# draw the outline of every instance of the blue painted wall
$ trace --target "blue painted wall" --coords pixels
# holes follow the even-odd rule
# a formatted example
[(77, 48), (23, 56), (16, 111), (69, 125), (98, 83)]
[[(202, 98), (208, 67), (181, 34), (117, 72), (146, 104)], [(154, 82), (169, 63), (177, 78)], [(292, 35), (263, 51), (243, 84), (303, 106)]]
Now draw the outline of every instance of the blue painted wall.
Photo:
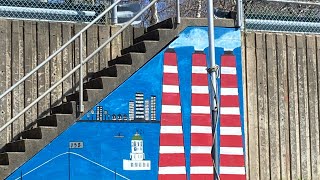
[[(8, 179), (21, 179), (25, 180), (56, 179), (135, 179), (140, 180), (148, 177), (148, 180), (157, 179), (158, 169), (159, 145), (161, 102), (163, 67), (163, 57), (166, 49), (164, 49), (137, 72), (98, 104), (78, 121), (58, 137), (31, 159), (13, 173)], [(191, 103), (191, 61), (192, 53), (196, 50), (203, 50), (208, 56), (208, 31), (207, 27), (189, 27), (184, 30), (177, 39), (168, 46), (175, 49), (178, 59), (178, 66), (180, 86), (180, 93), (184, 96), (181, 100), (182, 110), (182, 117), (184, 133), (187, 173), (190, 171), (190, 133), (191, 129), (190, 125)], [(237, 61), (238, 84), (241, 104), (240, 108), (242, 121), (243, 125), (243, 102), (241, 62), (240, 31), (234, 28), (225, 28), (215, 27), (216, 51), (216, 58), (217, 64), (220, 64), (220, 57), (224, 53), (224, 49), (232, 49)], [(112, 115), (124, 115), (129, 119), (129, 101), (134, 101), (137, 92), (144, 94), (144, 98), (150, 100), (152, 96), (156, 96), (156, 121), (135, 121), (131, 122), (121, 121), (112, 121)], [(151, 170), (132, 171), (128, 170), (123, 170), (123, 159), (130, 159), (131, 139), (137, 131), (142, 136), (144, 144), (145, 159), (151, 161)], [(69, 148), (69, 142), (83, 142), (83, 148)], [(101, 116), (98, 115), (98, 106), (103, 108)]]

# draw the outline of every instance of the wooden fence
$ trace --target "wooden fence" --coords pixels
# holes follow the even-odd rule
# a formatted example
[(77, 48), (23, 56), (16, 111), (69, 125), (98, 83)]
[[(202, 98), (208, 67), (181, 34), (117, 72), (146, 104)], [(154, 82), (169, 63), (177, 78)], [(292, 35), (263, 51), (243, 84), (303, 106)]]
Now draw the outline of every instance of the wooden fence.
[(269, 179), (280, 180), (292, 179), (309, 180), (313, 179), (316, 180), (320, 179), (319, 123), (319, 110), (320, 106), (318, 104), (320, 96), (320, 36), (314, 35), (292, 34), (260, 33), (248, 32), (243, 34), (242, 55), (245, 104), (246, 155), (247, 177), (251, 180), (265, 180)]
[[(85, 25), (66, 23), (53, 23), (45, 22), (0, 20), (0, 94), (11, 86), (29, 72), (70, 39), (74, 35), (82, 29)], [(48, 89), (52, 85), (60, 79), (79, 63), (79, 38), (75, 42), (70, 45), (52, 61), (39, 70), (39, 71), (28, 79), (11, 93), (0, 101), (0, 127)], [(47, 110), (51, 106), (55, 106), (63, 102), (66, 96), (74, 90), (79, 80), (79, 74), (75, 72), (75, 75), (69, 78), (59, 86), (50, 94), (29, 110), (7, 129), (7, 133), (1, 133), (0, 140), (0, 145), (10, 141), (28, 126), (32, 126), (33, 121), (38, 117), (42, 117), (48, 114)], [(88, 62), (84, 69), (84, 76), (88, 77), (91, 73), (108, 66), (108, 61), (118, 56), (121, 49), (130, 46), (133, 42), (133, 38), (142, 33), (141, 29), (128, 28), (97, 55), (92, 60)], [(83, 36), (83, 52), (85, 57), (91, 53), (111, 35), (117, 32), (121, 28), (117, 26), (100, 26), (96, 25), (89, 29)]]

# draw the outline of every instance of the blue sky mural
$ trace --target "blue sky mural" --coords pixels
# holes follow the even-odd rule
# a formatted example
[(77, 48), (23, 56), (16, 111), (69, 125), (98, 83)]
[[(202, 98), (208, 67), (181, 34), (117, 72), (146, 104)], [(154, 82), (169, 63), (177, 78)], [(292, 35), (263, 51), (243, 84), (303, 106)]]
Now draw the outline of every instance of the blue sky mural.
[[(163, 60), (166, 49), (164, 49), (115, 90), (101, 101), (90, 111), (42, 150), (7, 178), (9, 180), (21, 179), (25, 180), (56, 179), (104, 179), (108, 180), (115, 179), (123, 179), (140, 180), (148, 177), (148, 180), (158, 179), (159, 142), (162, 93), (163, 65)], [(190, 136), (191, 128), (190, 124), (191, 102), (191, 57), (195, 50), (202, 50), (208, 55), (208, 27), (188, 27), (181, 33), (179, 37), (167, 47), (174, 48), (177, 55), (181, 98), (183, 129), (186, 159), (187, 174), (190, 174)], [(241, 77), (241, 64), (240, 31), (234, 28), (229, 28), (215, 27), (216, 57), (217, 64), (220, 64), (220, 58), (226, 49), (232, 49), (237, 61), (237, 70), (238, 76)], [(123, 170), (124, 160), (129, 160), (132, 149), (133, 139), (137, 133), (143, 138), (143, 150), (145, 162), (150, 161), (151, 170)], [(130, 101), (136, 108), (139, 101), (148, 101), (148, 116), (145, 111), (141, 120), (136, 116), (136, 109), (130, 109)], [(69, 148), (69, 142), (82, 142), (81, 148)], [(239, 90), (239, 94), (242, 94), (242, 83), (241, 78), (238, 79)], [(242, 122), (243, 124), (243, 105), (241, 107)], [(240, 103), (243, 104), (243, 97), (240, 95)], [(130, 114), (131, 110), (135, 111), (135, 114)]]

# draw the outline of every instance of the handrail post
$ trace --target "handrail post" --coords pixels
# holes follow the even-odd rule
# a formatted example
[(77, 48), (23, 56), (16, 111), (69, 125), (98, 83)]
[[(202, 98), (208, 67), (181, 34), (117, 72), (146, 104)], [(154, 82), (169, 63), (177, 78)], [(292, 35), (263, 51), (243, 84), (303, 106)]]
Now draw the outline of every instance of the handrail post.
[(79, 81), (79, 108), (78, 108), (80, 113), (82, 113), (84, 111), (83, 100), (83, 33), (81, 33), (80, 36), (80, 53), (79, 51), (80, 60)]
[(176, 9), (177, 23), (180, 24), (181, 22), (180, 8), (180, 0), (176, 0)]
[(243, 4), (242, 0), (237, 0), (237, 25), (242, 31), (243, 21)]
[[(117, 5), (113, 7), (111, 16), (111, 20), (112, 24), (117, 24), (118, 23), (117, 10)], [(112, 4), (115, 3), (116, 0), (112, 0)]]

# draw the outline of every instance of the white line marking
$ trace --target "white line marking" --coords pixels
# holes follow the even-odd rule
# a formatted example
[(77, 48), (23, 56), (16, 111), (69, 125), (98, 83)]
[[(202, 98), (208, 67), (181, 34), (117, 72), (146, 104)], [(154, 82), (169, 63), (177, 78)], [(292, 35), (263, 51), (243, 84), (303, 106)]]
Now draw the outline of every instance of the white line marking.
[(221, 88), (221, 95), (238, 95), (238, 88)]
[(184, 153), (184, 147), (182, 146), (160, 146), (160, 154), (177, 154)]
[(229, 155), (243, 155), (243, 148), (241, 147), (220, 147), (220, 154)]
[(190, 169), (190, 174), (213, 174), (213, 166), (191, 166)]
[(177, 66), (164, 65), (164, 73), (178, 73)]
[(220, 114), (227, 115), (240, 115), (240, 111), (239, 107), (221, 107), (220, 110)]
[(193, 126), (192, 124), (191, 129), (191, 133), (201, 133), (208, 134), (212, 134), (212, 127), (210, 126)]
[(200, 114), (210, 114), (210, 110), (211, 112), (210, 107), (211, 106), (192, 106), (191, 109), (191, 113)]
[(241, 136), (242, 134), (241, 127), (220, 127), (220, 135), (239, 135)]
[(201, 74), (207, 74), (207, 70), (205, 69), (208, 67), (204, 66), (192, 66), (192, 73)]
[(245, 167), (228, 167), (220, 166), (220, 174), (236, 174), (245, 175)]
[(236, 68), (234, 67), (221, 67), (221, 74), (231, 74), (236, 75)]
[(186, 167), (184, 166), (171, 166), (169, 167), (159, 167), (158, 175), (159, 174), (186, 174)]
[(197, 94), (209, 94), (209, 91), (208, 86), (193, 86), (191, 87), (192, 89), (192, 93)]
[(162, 105), (162, 113), (181, 113), (181, 106), (175, 105)]
[(179, 93), (179, 86), (175, 85), (163, 85), (163, 92), (166, 93)]
[(211, 154), (211, 148), (213, 147), (209, 146), (191, 146), (191, 154)]
[(182, 128), (182, 126), (161, 126), (161, 128), (160, 133), (165, 134), (181, 134), (183, 133)]

